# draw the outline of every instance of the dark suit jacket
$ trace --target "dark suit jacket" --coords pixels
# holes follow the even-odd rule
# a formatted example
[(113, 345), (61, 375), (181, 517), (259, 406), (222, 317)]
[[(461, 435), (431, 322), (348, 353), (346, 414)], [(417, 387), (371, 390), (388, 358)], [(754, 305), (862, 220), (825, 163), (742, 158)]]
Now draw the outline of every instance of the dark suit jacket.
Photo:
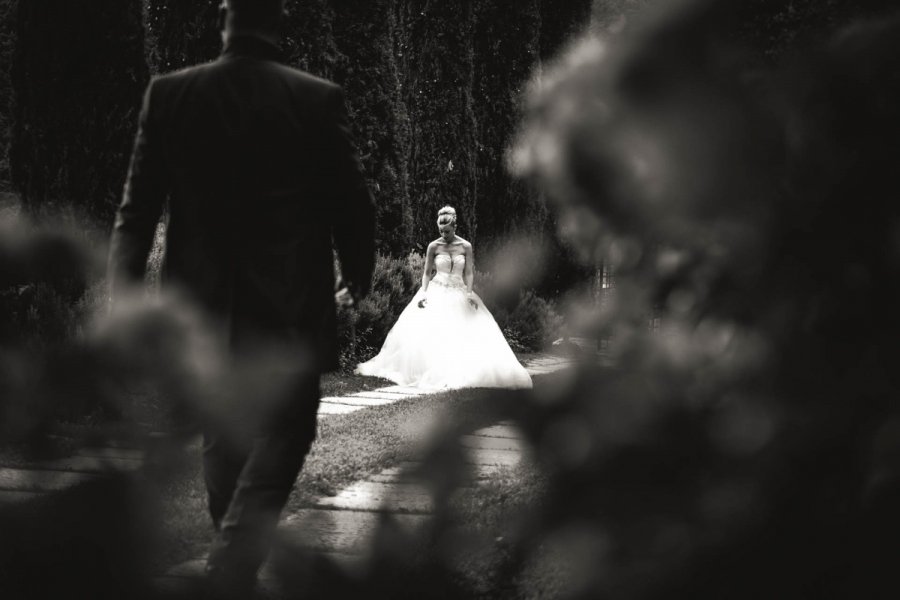
[(213, 317), (232, 345), (261, 337), (306, 345), (315, 352), (321, 370), (334, 369), (337, 359), (332, 242), (337, 249), (343, 275), (359, 297), (368, 291), (374, 262), (374, 207), (350, 133), (341, 87), (279, 63), (277, 47), (254, 37), (231, 38), (219, 60), (153, 79), (146, 92), (126, 185), (112, 235), (109, 270), (113, 301), (128, 285), (142, 281), (156, 226), (166, 204), (168, 221), (163, 283), (184, 291)]

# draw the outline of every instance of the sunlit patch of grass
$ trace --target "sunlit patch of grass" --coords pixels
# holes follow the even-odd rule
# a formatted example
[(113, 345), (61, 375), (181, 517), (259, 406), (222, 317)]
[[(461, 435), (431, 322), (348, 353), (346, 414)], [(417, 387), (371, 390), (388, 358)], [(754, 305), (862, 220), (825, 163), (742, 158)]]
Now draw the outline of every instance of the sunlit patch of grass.
[(343, 396), (363, 391), (366, 391), (388, 386), (393, 385), (391, 381), (384, 379), (340, 372), (324, 373), (321, 379), (321, 396), (326, 397)]

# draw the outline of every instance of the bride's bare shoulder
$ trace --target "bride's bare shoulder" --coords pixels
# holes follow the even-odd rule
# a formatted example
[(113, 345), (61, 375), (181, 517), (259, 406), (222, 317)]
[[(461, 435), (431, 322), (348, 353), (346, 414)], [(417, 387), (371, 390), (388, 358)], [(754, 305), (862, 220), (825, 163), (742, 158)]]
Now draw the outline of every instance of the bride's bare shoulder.
[(471, 250), (473, 248), (472, 244), (468, 241), (460, 237), (459, 238), (459, 242), (462, 247), (467, 250)]

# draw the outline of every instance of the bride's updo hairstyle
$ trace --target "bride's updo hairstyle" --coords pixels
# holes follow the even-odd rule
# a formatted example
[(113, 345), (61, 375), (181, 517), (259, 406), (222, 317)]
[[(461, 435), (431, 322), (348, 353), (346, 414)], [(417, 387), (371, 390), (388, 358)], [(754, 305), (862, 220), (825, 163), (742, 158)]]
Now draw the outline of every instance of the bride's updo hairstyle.
[(437, 225), (440, 227), (446, 225), (456, 226), (457, 219), (456, 210), (450, 206), (445, 206), (438, 211)]

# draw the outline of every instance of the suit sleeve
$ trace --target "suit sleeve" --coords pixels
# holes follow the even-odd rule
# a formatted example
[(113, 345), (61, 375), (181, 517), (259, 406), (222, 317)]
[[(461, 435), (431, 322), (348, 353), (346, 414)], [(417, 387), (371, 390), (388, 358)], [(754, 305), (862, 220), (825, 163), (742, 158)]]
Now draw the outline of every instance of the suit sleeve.
[(364, 171), (353, 140), (342, 89), (336, 86), (331, 91), (327, 101), (328, 121), (326, 136), (326, 170), (329, 176), (328, 188), (332, 190), (332, 231), (344, 279), (357, 299), (365, 296), (370, 288), (375, 259), (375, 206), (364, 175)]
[(151, 116), (151, 99), (153, 95), (154, 82), (150, 83), (145, 93), (121, 204), (117, 212), (111, 239), (108, 272), (111, 299), (115, 300), (127, 288), (142, 281), (145, 273), (147, 259), (152, 247), (157, 224), (161, 215), (166, 196), (168, 192), (163, 158), (158, 137)]

